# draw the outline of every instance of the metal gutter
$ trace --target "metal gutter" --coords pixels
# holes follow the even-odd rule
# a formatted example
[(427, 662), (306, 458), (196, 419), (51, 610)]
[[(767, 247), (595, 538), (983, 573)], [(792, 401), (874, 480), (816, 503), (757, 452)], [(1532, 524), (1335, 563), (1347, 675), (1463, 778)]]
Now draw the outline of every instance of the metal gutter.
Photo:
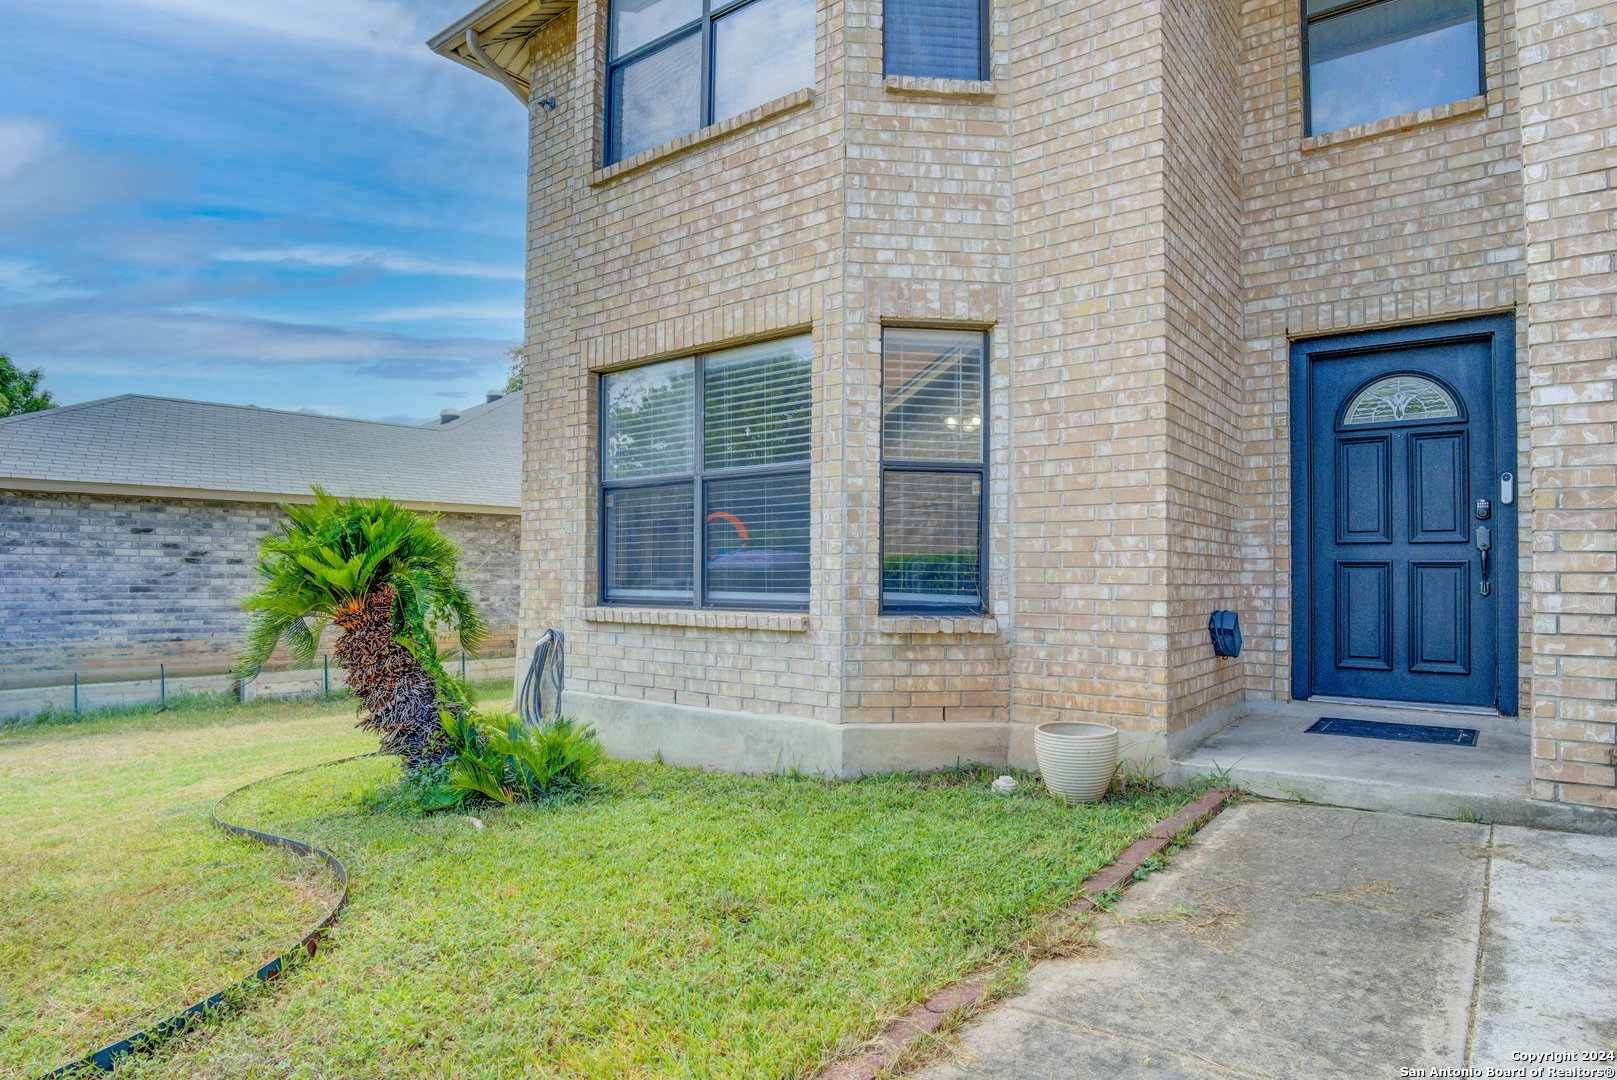
[(514, 94), (525, 105), (529, 104), (530, 86), (528, 82), (515, 75), (500, 65), (482, 48), (477, 30), (469, 28), (465, 31), (464, 42), (468, 53), (481, 65), (487, 74), (494, 78)]

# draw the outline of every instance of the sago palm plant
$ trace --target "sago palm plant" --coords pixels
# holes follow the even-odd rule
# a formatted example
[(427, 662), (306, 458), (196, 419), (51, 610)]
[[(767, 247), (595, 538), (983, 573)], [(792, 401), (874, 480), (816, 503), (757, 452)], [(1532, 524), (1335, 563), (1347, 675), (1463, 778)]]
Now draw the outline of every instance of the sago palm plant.
[(454, 630), (463, 649), (474, 650), (486, 630), (459, 578), (459, 550), (430, 520), (386, 500), (338, 499), (317, 488), (312, 505), (282, 505), (287, 524), (260, 541), (257, 568), (262, 587), (240, 602), (252, 614), (236, 668), (239, 677), (252, 678), (284, 638), (295, 666), (311, 662), (326, 623), (334, 623), (342, 631), (332, 649), (363, 709), (357, 726), (380, 733), (382, 752), (402, 755), (410, 768), (441, 756), (445, 749), (440, 710), (459, 715), (466, 705), (464, 688), (444, 671), (436, 653), (435, 631)]

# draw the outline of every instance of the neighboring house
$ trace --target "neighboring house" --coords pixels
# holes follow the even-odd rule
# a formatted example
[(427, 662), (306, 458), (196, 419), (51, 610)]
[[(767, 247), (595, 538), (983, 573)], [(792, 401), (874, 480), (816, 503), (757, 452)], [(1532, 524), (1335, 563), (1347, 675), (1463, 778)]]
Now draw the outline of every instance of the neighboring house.
[[(1522, 735), (1537, 798), (1617, 807), (1612, 751), (1617, 729), (1617, 464), (1613, 300), (1616, 51), (1610, 5), (1592, 0), (1100, 0), (1086, 3), (976, 0), (491, 0), (430, 42), (440, 53), (498, 79), (529, 104), (531, 128), (522, 642), (551, 624), (567, 630), (569, 708), (596, 721), (617, 747), (728, 767), (863, 770), (983, 761), (1029, 763), (1036, 722), (1099, 719), (1124, 729), (1131, 757), (1160, 765), (1243, 714), (1319, 715), (1306, 698), (1467, 709), (1466, 723)], [(1246, 645), (1238, 659), (1215, 657), (1206, 627), (1217, 609), (1239, 612)]]
[(256, 588), (256, 542), (281, 521), (277, 503), (308, 501), (314, 484), (340, 496), (388, 497), (412, 509), (438, 513), (440, 526), (462, 547), (467, 581), (492, 630), (487, 652), (508, 656), (515, 643), (519, 533), (521, 395), (497, 398), (424, 427), (129, 394), (0, 420), (0, 690), (61, 684), (73, 677), (101, 681), (155, 676), (161, 663), (169, 676), (223, 673), (230, 667), (245, 618), (236, 601)]

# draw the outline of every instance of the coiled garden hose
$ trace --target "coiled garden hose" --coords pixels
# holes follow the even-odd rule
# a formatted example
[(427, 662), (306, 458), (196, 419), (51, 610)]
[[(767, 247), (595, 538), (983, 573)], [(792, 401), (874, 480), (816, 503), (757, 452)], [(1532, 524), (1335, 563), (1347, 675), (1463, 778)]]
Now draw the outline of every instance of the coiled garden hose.
[(531, 727), (537, 726), (547, 718), (561, 714), (561, 702), (564, 685), (564, 658), (565, 636), (561, 630), (552, 628), (544, 631), (535, 647), (532, 659), (523, 680), (517, 704), (522, 721)]

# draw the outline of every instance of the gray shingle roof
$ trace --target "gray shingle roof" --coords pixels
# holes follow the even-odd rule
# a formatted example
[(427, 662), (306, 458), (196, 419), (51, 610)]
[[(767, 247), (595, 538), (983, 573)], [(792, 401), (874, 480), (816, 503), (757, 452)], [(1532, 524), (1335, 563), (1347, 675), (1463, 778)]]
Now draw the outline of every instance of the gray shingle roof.
[(516, 512), (520, 504), (521, 440), (521, 394), (515, 394), (469, 409), (451, 423), (416, 426), (139, 395), (125, 395), (0, 419), (0, 488), (19, 490), (83, 490), (160, 489), (166, 492), (206, 492), (239, 499), (248, 494), (277, 498), (303, 498), (315, 484), (339, 496), (386, 496), (414, 506), (481, 507)]

